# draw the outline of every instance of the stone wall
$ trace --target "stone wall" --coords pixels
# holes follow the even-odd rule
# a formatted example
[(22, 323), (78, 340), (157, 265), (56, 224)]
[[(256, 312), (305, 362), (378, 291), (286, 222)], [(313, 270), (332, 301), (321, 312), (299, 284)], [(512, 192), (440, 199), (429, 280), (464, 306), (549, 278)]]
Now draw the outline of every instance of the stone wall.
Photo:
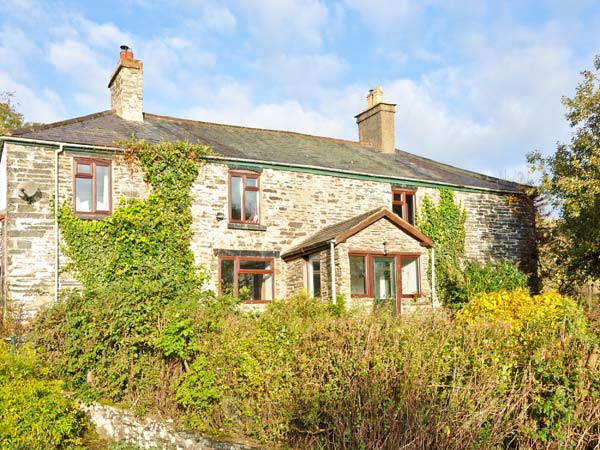
[(124, 409), (94, 403), (90, 405), (80, 404), (80, 408), (87, 414), (100, 436), (115, 441), (119, 441), (145, 448), (167, 449), (230, 450), (248, 450), (256, 447), (243, 443), (220, 441), (195, 433), (178, 430), (174, 427), (172, 421), (164, 421), (138, 417)]
[[(228, 165), (220, 163), (208, 163), (201, 166), (199, 176), (192, 189), (192, 250), (198, 262), (206, 266), (211, 277), (208, 288), (217, 289), (218, 250), (238, 250), (272, 252), (277, 255), (323, 228), (376, 208), (391, 205), (391, 185), (387, 183), (298, 172), (264, 169), (260, 175), (260, 195), (261, 199), (260, 226), (255, 229), (240, 229), (228, 224)], [(30, 314), (53, 300), (55, 243), (53, 211), (50, 204), (54, 189), (54, 149), (6, 143), (7, 161), (7, 286), (9, 297), (18, 302)], [(534, 239), (533, 212), (530, 199), (506, 195), (457, 192), (456, 197), (467, 209), (467, 251), (469, 256), (481, 259), (507, 257), (514, 260), (532, 261), (531, 257)], [(117, 206), (119, 198), (145, 197), (149, 191), (140, 169), (125, 165), (121, 156), (103, 154), (105, 158), (112, 157), (112, 183), (113, 207)], [(298, 264), (287, 264), (275, 257), (275, 297), (281, 298), (292, 294), (305, 287), (304, 269)], [(60, 155), (60, 202), (72, 203), (73, 175), (72, 157), (79, 154), (70, 151)], [(35, 181), (42, 195), (30, 205), (18, 197), (17, 186), (23, 181)], [(323, 251), (321, 272), (324, 295), (329, 295), (328, 251)], [(420, 187), (417, 191), (417, 211), (426, 195), (437, 198), (438, 190)], [(76, 282), (66, 274), (61, 274), (61, 287), (77, 286)], [(217, 220), (218, 213), (224, 214), (226, 220)], [(61, 257), (62, 266), (66, 261)]]
[[(226, 220), (220, 221), (216, 219), (218, 212), (228, 218), (228, 166), (224, 164), (207, 164), (201, 167), (199, 179), (192, 189), (193, 236), (192, 249), (198, 261), (206, 264), (212, 279), (211, 288), (216, 288), (218, 258), (215, 254), (214, 249), (249, 251), (283, 251), (326, 226), (345, 220), (363, 212), (391, 204), (390, 184), (302, 173), (264, 169), (260, 177), (261, 201), (260, 224), (263, 228), (259, 230), (233, 229)], [(282, 298), (291, 293), (281, 281), (286, 280), (288, 271), (294, 272), (297, 268), (286, 264), (279, 257), (275, 261), (275, 297)]]
[[(41, 307), (54, 301), (54, 286), (56, 246), (54, 230), (54, 211), (51, 202), (55, 194), (54, 148), (28, 146), (6, 143), (5, 148), (7, 159), (7, 209), (6, 214), (7, 238), (6, 273), (5, 280), (8, 297), (19, 305), (26, 316), (31, 316)], [(143, 197), (148, 191), (140, 170), (133, 170), (125, 164), (120, 156), (113, 156), (112, 173), (112, 184), (113, 207), (117, 204), (119, 198)], [(68, 151), (59, 156), (59, 202), (71, 205), (73, 201), (73, 156), (111, 158), (105, 154), (93, 155)], [(19, 197), (18, 186), (24, 182), (33, 182), (40, 192), (31, 204)], [(77, 282), (66, 273), (60, 273), (60, 284), (63, 289), (78, 286)], [(61, 268), (66, 263), (65, 257), (60, 255)]]
[(306, 267), (307, 261), (303, 258), (298, 258), (285, 264), (285, 281), (286, 297), (293, 295), (307, 289), (307, 271)]

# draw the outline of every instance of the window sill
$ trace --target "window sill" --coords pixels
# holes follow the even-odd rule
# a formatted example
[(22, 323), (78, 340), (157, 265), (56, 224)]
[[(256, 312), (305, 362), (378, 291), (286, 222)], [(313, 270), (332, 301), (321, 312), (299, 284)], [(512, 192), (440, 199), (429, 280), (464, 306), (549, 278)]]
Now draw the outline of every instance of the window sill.
[(112, 213), (81, 213), (75, 212), (74, 214), (77, 218), (85, 220), (102, 220), (109, 217)]
[(266, 231), (267, 227), (263, 225), (254, 224), (238, 223), (228, 223), (228, 228), (231, 229), (247, 230), (258, 231)]

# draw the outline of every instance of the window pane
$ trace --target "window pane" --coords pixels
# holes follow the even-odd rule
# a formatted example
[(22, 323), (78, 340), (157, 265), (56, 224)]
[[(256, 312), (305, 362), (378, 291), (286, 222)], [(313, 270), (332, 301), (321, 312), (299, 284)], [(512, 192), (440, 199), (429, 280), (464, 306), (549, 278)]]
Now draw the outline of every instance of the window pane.
[(242, 274), (240, 273), (238, 278), (239, 284), (239, 298), (242, 300), (272, 300), (273, 282), (273, 274)]
[(419, 283), (418, 262), (418, 258), (410, 258), (402, 257), (402, 294), (404, 295), (413, 294), (417, 294), (419, 291)]
[(411, 224), (414, 225), (415, 221), (414, 220), (414, 195), (412, 194), (407, 194), (406, 197), (407, 212), (407, 216), (408, 216), (406, 220)]
[(258, 187), (258, 178), (251, 178), (247, 177), (246, 180), (246, 185), (249, 187)]
[(231, 177), (231, 220), (242, 220), (242, 189), (243, 189), (241, 177)]
[(386, 259), (380, 258), (378, 259), (374, 259), (373, 268), (374, 290), (373, 294), (375, 299), (387, 299), (396, 297), (395, 288), (394, 259)]
[(350, 256), (351, 287), (351, 295), (366, 295), (366, 281), (365, 262), (365, 258), (362, 256)]
[(105, 166), (96, 166), (96, 210), (101, 211), (109, 211), (110, 207), (109, 202), (110, 197), (109, 190), (109, 167)]
[(271, 270), (272, 266), (271, 261), (266, 261), (240, 260), (240, 269), (245, 270)]
[(221, 289), (224, 294), (234, 294), (234, 260), (221, 260)]
[(81, 212), (92, 212), (92, 178), (76, 178), (75, 183), (76, 203), (75, 207), (76, 211)]
[(259, 213), (258, 206), (258, 191), (246, 191), (245, 196), (245, 221), (258, 222)]
[(393, 212), (399, 216), (399, 217), (403, 218), (403, 205), (399, 204), (393, 204), (392, 207)]
[(82, 164), (78, 163), (77, 166), (77, 173), (80, 174), (90, 174), (90, 176), (92, 172), (91, 169), (91, 165), (87, 164)]
[(321, 282), (320, 267), (320, 263), (319, 259), (311, 259), (312, 275), (312, 285), (313, 291), (312, 293), (314, 297), (321, 297)]
[(402, 193), (394, 193), (393, 196), (393, 200), (396, 201), (402, 201)]

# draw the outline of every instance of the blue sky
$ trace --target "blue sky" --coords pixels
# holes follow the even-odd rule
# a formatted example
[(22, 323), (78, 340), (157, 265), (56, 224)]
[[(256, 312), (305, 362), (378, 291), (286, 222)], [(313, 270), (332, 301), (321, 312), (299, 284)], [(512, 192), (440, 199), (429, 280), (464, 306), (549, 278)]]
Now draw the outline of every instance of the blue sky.
[(351, 0), (324, 1), (312, 0), (171, 0), (70, 1), (0, 0), (0, 91), (13, 91), (27, 120), (52, 122), (111, 108), (107, 82), (117, 62), (119, 45), (127, 43), (144, 63), (144, 110), (151, 113), (232, 124), (282, 129), (357, 140), (355, 115), (363, 110), (368, 89), (381, 84), (387, 102), (396, 103), (396, 144), (398, 148), (465, 168), (520, 180), (525, 172), (525, 154), (537, 148), (546, 154), (555, 150), (556, 142), (570, 139), (560, 96), (573, 94), (581, 70), (591, 68), (594, 54), (600, 53), (600, 4), (596, 1), (535, 1)]

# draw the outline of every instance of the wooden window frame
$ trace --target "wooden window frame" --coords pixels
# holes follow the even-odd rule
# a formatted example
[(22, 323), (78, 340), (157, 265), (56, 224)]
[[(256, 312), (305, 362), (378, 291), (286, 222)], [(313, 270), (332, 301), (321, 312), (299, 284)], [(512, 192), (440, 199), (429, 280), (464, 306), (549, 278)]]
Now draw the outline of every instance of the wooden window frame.
[[(365, 257), (365, 266), (366, 294), (351, 294), (351, 298), (364, 298), (368, 299), (373, 298), (373, 258), (393, 258), (395, 263), (396, 289), (396, 299), (420, 297), (423, 295), (421, 277), (422, 277), (421, 266), (421, 258), (422, 254), (412, 252), (390, 253), (380, 253), (364, 251), (349, 251), (348, 257)], [(418, 292), (413, 294), (402, 294), (402, 258), (416, 258), (418, 266)]]
[(315, 297), (314, 286), (314, 276), (313, 261), (318, 260), (320, 264), (320, 253), (314, 253), (307, 256), (305, 260), (306, 274), (306, 287), (309, 294), (311, 298), (321, 298), (322, 294), (322, 269), (320, 268), (318, 273), (321, 280), (321, 288), (319, 294), (319, 296)]
[[(401, 218), (413, 226), (415, 225), (416, 213), (416, 190), (398, 189), (392, 189), (392, 211), (395, 205), (401, 206), (403, 214)], [(406, 195), (411, 195), (413, 198), (413, 213), (412, 222), (406, 219), (408, 216), (408, 206), (406, 200)], [(401, 200), (394, 200), (395, 194), (401, 194)]]
[[(112, 214), (113, 205), (112, 196), (112, 161), (108, 159), (81, 157), (73, 157), (73, 178), (72, 182), (73, 202), (73, 210), (76, 216), (107, 216)], [(108, 198), (109, 206), (108, 210), (97, 210), (96, 173), (96, 166), (108, 167), (108, 181), (109, 185), (108, 192), (109, 200)], [(92, 179), (92, 197), (91, 201), (92, 205), (91, 211), (77, 211), (77, 201), (76, 180), (79, 178), (88, 179)], [(90, 174), (78, 172), (78, 164), (88, 165), (92, 168)]]
[[(238, 298), (239, 292), (239, 274), (272, 274), (272, 290), (271, 297), (274, 298), (275, 282), (275, 259), (271, 258), (238, 256), (219, 256), (218, 261), (218, 269), (219, 293), (222, 294), (221, 280), (222, 278), (221, 273), (222, 261), (226, 260), (230, 260), (234, 261), (234, 296)], [(240, 269), (240, 261), (263, 261), (271, 264), (271, 270), (247, 269)], [(242, 303), (249, 304), (264, 304), (269, 303), (273, 300), (246, 300)]]
[[(248, 224), (259, 225), (261, 222), (262, 211), (261, 198), (261, 191), (260, 174), (252, 172), (234, 171), (229, 171), (228, 188), (228, 201), (229, 223)], [(241, 219), (232, 219), (232, 177), (242, 177), (242, 188), (241, 211)], [(245, 209), (246, 191), (254, 191), (258, 192), (257, 196), (258, 208), (258, 217), (256, 221), (248, 220), (245, 217)], [(257, 180), (257, 186), (247, 186), (246, 180), (249, 178)]]

